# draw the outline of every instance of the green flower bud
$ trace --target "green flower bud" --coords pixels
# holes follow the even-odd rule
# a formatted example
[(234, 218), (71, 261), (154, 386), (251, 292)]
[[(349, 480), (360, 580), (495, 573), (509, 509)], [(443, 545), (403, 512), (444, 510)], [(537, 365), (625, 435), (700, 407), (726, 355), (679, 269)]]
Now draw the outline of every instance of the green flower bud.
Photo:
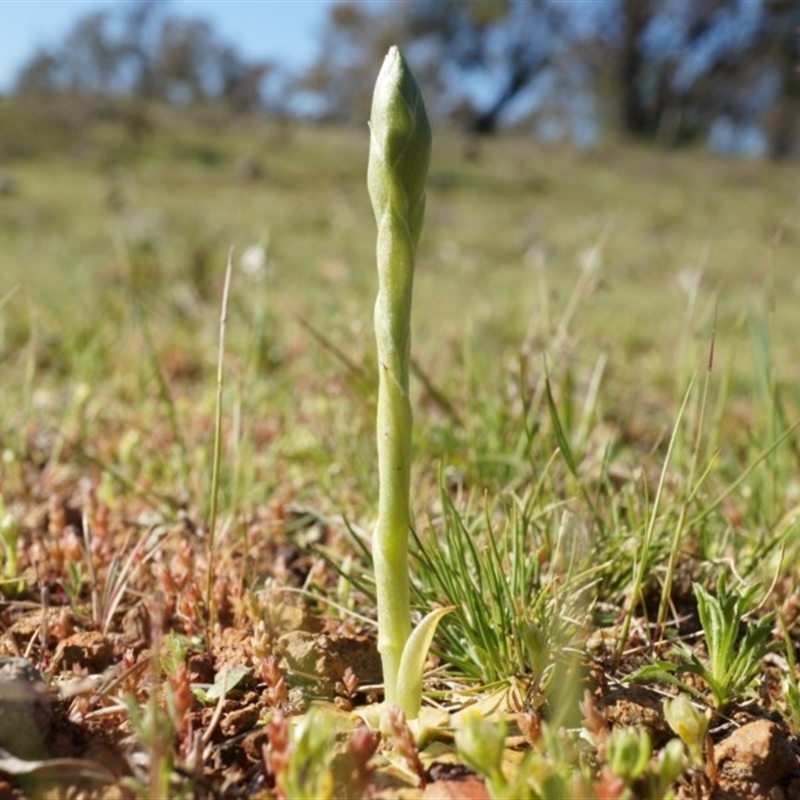
[(658, 777), (662, 786), (669, 786), (673, 784), (685, 770), (687, 765), (687, 760), (683, 745), (678, 739), (672, 739), (660, 750), (657, 760), (657, 767)]
[(404, 216), (415, 247), (422, 228), (425, 199), (425, 184), (430, 158), (432, 137), (422, 94), (404, 58), (398, 48), (393, 46), (386, 55), (375, 86), (370, 119), (371, 136), (367, 183), (379, 227), (384, 214), (391, 212)]
[(633, 728), (615, 728), (608, 739), (607, 748), (607, 763), (612, 773), (627, 782), (635, 781), (644, 773), (648, 765), (652, 748), (649, 735), (646, 731)]
[(4, 566), (3, 573), (6, 578), (17, 578), (18, 564), (18, 549), (20, 530), (20, 524), (14, 515), (6, 509), (5, 505), (0, 497), (0, 540), (2, 544), (0, 555), (4, 560)]
[(693, 763), (698, 764), (702, 763), (702, 751), (709, 724), (709, 717), (698, 710), (685, 694), (681, 694), (670, 700), (665, 700), (663, 705), (665, 718), (671, 729), (678, 735), (689, 751)]
[(494, 724), (483, 719), (478, 712), (465, 715), (464, 725), (457, 730), (455, 736), (455, 743), (459, 757), (465, 765), (486, 778), (493, 778), (502, 776), (501, 766), (504, 753), (506, 734), (504, 723)]

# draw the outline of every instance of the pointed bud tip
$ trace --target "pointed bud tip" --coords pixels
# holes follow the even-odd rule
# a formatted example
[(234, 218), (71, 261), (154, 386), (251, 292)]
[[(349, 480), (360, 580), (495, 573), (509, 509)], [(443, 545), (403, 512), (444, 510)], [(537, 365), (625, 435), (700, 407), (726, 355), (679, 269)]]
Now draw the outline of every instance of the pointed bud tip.
[(384, 205), (388, 188), (392, 182), (401, 187), (410, 208), (422, 208), (425, 180), (430, 160), (431, 144), (431, 132), (422, 93), (399, 48), (393, 45), (388, 51), (375, 84), (370, 120), (371, 141), (368, 180), (374, 207)]
[(380, 85), (385, 82), (393, 78), (392, 82), (396, 82), (397, 80), (393, 73), (402, 71), (403, 67), (408, 68), (400, 50), (396, 45), (392, 45), (387, 52), (384, 58), (377, 80), (376, 85)]
[[(412, 125), (418, 116), (423, 116), (427, 122), (421, 91), (406, 61), (398, 47), (393, 44), (386, 54), (375, 85), (371, 116), (373, 124), (387, 114), (396, 115), (404, 113), (411, 117)], [(405, 105), (404, 112), (398, 107), (398, 103)]]

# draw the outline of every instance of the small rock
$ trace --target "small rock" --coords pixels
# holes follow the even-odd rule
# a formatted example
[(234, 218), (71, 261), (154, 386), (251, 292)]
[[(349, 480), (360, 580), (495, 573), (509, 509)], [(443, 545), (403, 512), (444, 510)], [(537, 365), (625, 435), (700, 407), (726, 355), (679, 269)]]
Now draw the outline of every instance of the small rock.
[(110, 665), (113, 659), (113, 648), (111, 642), (100, 633), (96, 631), (86, 631), (74, 634), (61, 641), (58, 646), (54, 655), (54, 663), (62, 669), (67, 670), (77, 667), (85, 669), (94, 674), (102, 672)]
[(224, 735), (229, 738), (240, 734), (253, 728), (257, 723), (259, 719), (259, 708), (255, 705), (250, 705), (242, 708), (236, 709), (224, 715), (221, 720), (220, 727)]
[(645, 687), (635, 686), (626, 686), (608, 693), (602, 700), (602, 709), (608, 722), (614, 726), (643, 728), (647, 730), (655, 747), (659, 747), (666, 743), (673, 735), (666, 721), (663, 711), (663, 697)]
[(264, 747), (268, 745), (269, 739), (266, 727), (261, 726), (252, 730), (245, 735), (242, 741), (242, 749), (249, 760), (256, 763), (261, 763), (263, 758)]
[(0, 654), (7, 655), (14, 655), (21, 650), (25, 650), (32, 645), (32, 652), (38, 653), (42, 635), (42, 630), (46, 627), (48, 647), (55, 647), (60, 640), (73, 631), (74, 619), (70, 613), (65, 611), (63, 607), (50, 607), (46, 612), (38, 610), (23, 614), (13, 622), (0, 641)]
[(45, 740), (52, 721), (53, 713), (51, 701), (47, 687), (39, 670), (24, 658), (2, 656), (0, 660), (0, 747), (20, 758), (29, 759), (42, 758), (46, 756)]
[(423, 800), (490, 800), (491, 796), (482, 780), (473, 776), (455, 780), (438, 780), (426, 785), (422, 796)]
[(731, 797), (748, 797), (754, 800), (774, 797), (780, 783), (788, 778), (800, 765), (786, 734), (777, 723), (762, 719), (747, 724), (736, 730), (713, 749), (718, 779), (718, 788), (714, 795), (715, 800)]
[(122, 622), (122, 632), (125, 639), (130, 643), (149, 642), (151, 638), (151, 630), (152, 620), (143, 601), (132, 606), (125, 612)]
[(281, 668), (289, 673), (290, 681), (302, 683), (318, 694), (331, 697), (335, 692), (336, 683), (341, 680), (348, 666), (355, 674), (362, 685), (381, 681), (381, 663), (374, 639), (364, 636), (334, 636), (295, 631), (280, 637), (278, 647), (283, 657), (280, 664)]

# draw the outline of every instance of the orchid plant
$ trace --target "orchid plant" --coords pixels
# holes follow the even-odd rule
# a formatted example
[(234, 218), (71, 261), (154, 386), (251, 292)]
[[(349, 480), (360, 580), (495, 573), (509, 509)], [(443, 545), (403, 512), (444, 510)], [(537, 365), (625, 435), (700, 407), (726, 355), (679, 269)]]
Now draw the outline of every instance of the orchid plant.
[(417, 718), (421, 704), (423, 666), (437, 623), (449, 609), (437, 609), (428, 614), (412, 633), (408, 563), (408, 542), (410, 526), (410, 477), (412, 414), (409, 397), (410, 323), (415, 257), (425, 212), (425, 186), (431, 151), (431, 132), (421, 91), (398, 47), (392, 47), (386, 56), (375, 85), (370, 120), (370, 143), (367, 183), (377, 225), (378, 292), (374, 315), (379, 371), (377, 415), (377, 439), (379, 482), (378, 519), (372, 536), (378, 619), (378, 647), (382, 660), (386, 705), (399, 707), (408, 719)]

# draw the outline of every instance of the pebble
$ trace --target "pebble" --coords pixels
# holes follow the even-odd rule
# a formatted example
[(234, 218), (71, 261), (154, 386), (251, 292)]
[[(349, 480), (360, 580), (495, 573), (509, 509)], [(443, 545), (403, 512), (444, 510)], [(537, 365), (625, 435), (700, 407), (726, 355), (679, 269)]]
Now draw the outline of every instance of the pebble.
[(20, 657), (0, 656), (0, 747), (17, 757), (25, 759), (35, 759), (46, 757), (46, 742), (53, 718), (53, 709), (49, 690), (39, 670), (28, 660)]

